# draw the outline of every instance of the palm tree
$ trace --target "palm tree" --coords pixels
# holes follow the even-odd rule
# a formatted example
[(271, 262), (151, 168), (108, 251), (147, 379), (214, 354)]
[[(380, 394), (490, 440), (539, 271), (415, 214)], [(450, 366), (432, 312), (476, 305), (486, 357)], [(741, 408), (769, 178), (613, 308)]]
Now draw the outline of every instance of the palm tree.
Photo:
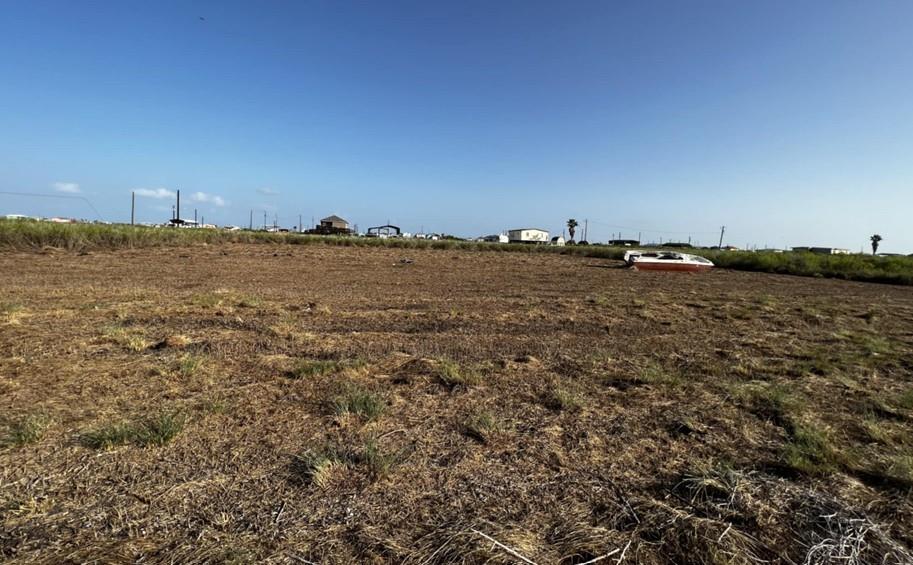
[(573, 218), (567, 221), (567, 226), (570, 240), (572, 241), (574, 240), (575, 230), (579, 223)]
[(879, 234), (875, 234), (870, 237), (873, 255), (877, 255), (877, 251), (880, 242), (883, 238)]

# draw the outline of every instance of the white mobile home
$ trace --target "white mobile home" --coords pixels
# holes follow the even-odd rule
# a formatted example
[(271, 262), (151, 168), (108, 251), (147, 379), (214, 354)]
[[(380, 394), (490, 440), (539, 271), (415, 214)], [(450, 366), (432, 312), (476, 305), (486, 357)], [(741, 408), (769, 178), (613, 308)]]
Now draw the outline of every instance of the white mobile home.
[(513, 229), (508, 231), (508, 238), (510, 243), (540, 243), (544, 244), (549, 242), (549, 233), (548, 231), (536, 228), (521, 228), (519, 229)]

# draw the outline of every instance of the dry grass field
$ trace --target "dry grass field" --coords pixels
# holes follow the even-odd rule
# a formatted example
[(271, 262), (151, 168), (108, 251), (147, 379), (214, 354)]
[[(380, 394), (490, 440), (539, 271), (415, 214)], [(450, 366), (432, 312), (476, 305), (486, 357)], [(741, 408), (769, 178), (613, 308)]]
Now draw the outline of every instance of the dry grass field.
[(913, 291), (903, 287), (719, 270), (703, 276), (630, 272), (611, 260), (559, 255), (404, 249), (227, 244), (202, 247), (91, 252), (0, 253), (0, 559), (10, 562), (199, 563), (586, 563), (802, 563), (913, 563)]

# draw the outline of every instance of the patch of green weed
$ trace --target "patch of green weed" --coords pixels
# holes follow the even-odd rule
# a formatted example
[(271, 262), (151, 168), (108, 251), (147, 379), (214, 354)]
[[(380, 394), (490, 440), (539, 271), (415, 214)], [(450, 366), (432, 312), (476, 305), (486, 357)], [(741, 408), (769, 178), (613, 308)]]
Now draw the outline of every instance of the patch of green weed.
[(355, 415), (367, 421), (373, 420), (379, 417), (386, 409), (386, 403), (382, 397), (378, 394), (354, 385), (350, 385), (340, 394), (332, 400), (332, 406), (335, 413), (340, 416), (349, 415)]
[(10, 423), (5, 437), (0, 441), (0, 445), (21, 447), (29, 444), (38, 442), (44, 435), (52, 423), (51, 418), (45, 414), (41, 413), (33, 413), (24, 416)]

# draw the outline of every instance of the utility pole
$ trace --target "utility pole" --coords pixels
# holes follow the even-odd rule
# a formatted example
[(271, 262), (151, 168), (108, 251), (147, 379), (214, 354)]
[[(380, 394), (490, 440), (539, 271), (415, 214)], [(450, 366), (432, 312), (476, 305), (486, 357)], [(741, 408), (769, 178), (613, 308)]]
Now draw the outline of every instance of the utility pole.
[(251, 208), (250, 212), (249, 229), (250, 230), (252, 231), (253, 214), (253, 210)]
[(722, 249), (723, 238), (725, 231), (726, 227), (722, 225), (721, 229), (720, 238), (718, 248), (721, 249)]
[(302, 222), (302, 216), (303, 215), (299, 214), (298, 232), (301, 233), (302, 233), (303, 229)]
[(194, 222), (197, 223), (197, 209), (194, 209)]
[(180, 220), (180, 191), (178, 188), (177, 193), (176, 216), (176, 218), (174, 218)]
[(641, 236), (641, 232), (638, 232), (638, 243), (639, 245), (642, 241)]
[(131, 225), (134, 225), (135, 221), (135, 191), (131, 191)]
[(588, 230), (588, 219), (585, 219), (584, 234), (583, 240), (588, 242), (587, 234)]
[(265, 231), (267, 228), (267, 213), (265, 210), (263, 214), (264, 215), (263, 224), (263, 230)]

